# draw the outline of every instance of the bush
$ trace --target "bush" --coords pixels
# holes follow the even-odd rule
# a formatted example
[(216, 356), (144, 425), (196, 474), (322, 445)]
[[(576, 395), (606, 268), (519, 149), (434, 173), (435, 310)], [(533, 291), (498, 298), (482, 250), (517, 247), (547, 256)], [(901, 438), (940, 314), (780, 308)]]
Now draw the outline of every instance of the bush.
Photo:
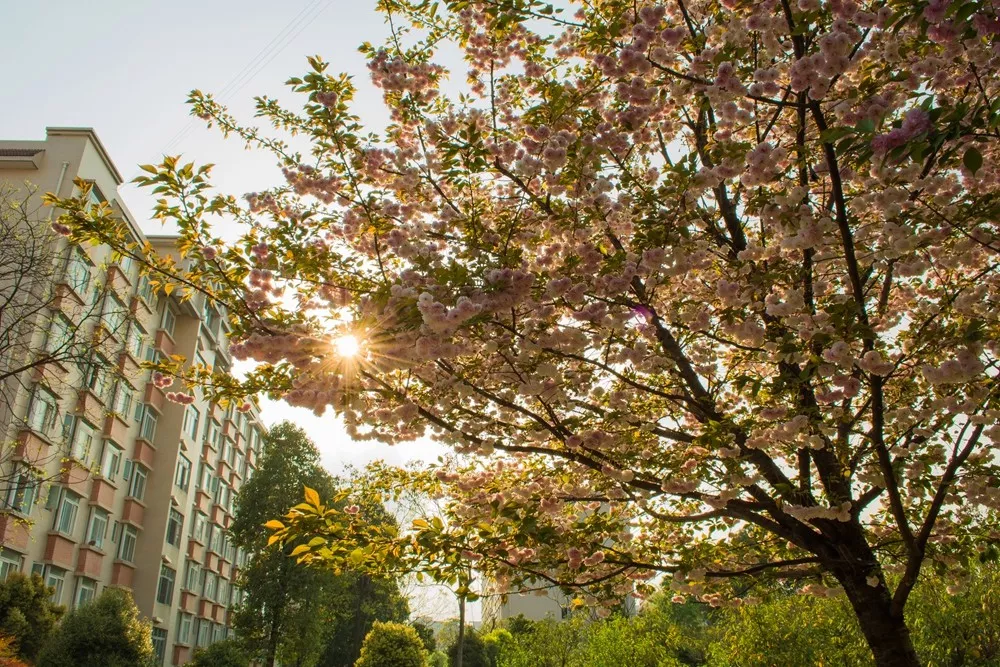
[(0, 667), (29, 667), (29, 665), (20, 659), (17, 655), (15, 638), (11, 636), (0, 635)]
[[(494, 660), (491, 658), (489, 649), (483, 639), (471, 626), (465, 629), (463, 645), (463, 667), (493, 667)], [(457, 655), (458, 643), (457, 639), (448, 647), (448, 655), (451, 666), (457, 664)]]
[(426, 659), (422, 641), (413, 627), (397, 623), (376, 621), (364, 641), (359, 658), (354, 667), (425, 667)]
[(115, 588), (107, 588), (97, 599), (69, 613), (52, 635), (50, 640), (41, 652), (37, 663), (37, 667), (144, 667), (152, 662), (154, 653), (149, 622), (142, 620), (129, 592)]
[(213, 644), (207, 647), (196, 649), (191, 662), (186, 664), (190, 667), (248, 667), (250, 661), (248, 656), (236, 640), (228, 639)]
[(425, 649), (429, 653), (433, 653), (436, 648), (435, 634), (433, 629), (428, 625), (420, 621), (415, 621), (410, 623), (422, 641)]
[(13, 655), (28, 661), (34, 660), (64, 613), (64, 608), (51, 602), (49, 598), (52, 592), (38, 575), (27, 576), (15, 573), (4, 582), (0, 583), (0, 634), (14, 638)]

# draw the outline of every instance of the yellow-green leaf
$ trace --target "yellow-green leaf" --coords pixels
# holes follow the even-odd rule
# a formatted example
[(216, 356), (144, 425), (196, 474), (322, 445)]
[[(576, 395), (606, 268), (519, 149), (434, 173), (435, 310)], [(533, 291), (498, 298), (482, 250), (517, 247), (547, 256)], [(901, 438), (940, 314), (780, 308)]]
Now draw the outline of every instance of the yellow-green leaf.
[(306, 502), (316, 507), (320, 506), (320, 501), (319, 494), (315, 490), (310, 488), (306, 486), (304, 489), (304, 494)]
[(275, 520), (271, 520), (267, 522), (262, 526), (270, 530), (279, 530), (284, 528), (284, 524), (282, 522)]

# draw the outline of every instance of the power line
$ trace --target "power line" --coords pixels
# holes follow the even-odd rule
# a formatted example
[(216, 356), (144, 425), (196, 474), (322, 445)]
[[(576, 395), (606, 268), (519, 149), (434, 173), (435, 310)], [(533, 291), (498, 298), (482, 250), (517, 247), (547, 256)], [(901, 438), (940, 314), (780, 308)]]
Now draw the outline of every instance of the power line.
[[(312, 0), (294, 17), (216, 94), (216, 99), (221, 103), (226, 103), (248, 84), (311, 24), (330, 4), (333, 0)], [(161, 152), (166, 153), (179, 144), (197, 124), (194, 119), (190, 119), (167, 143)]]

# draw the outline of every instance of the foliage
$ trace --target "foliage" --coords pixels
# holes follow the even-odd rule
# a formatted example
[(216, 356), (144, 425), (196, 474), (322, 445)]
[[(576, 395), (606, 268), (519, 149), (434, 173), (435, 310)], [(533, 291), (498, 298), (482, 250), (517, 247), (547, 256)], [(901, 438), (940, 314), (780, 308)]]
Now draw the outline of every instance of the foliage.
[[(234, 544), (248, 550), (251, 560), (240, 576), (246, 596), (234, 615), (234, 626), (251, 654), (267, 662), (273, 658), (284, 663), (330, 667), (350, 667), (358, 658), (363, 640), (374, 620), (405, 621), (409, 609), (394, 580), (348, 571), (337, 573), (297, 565), (288, 555), (296, 550), (297, 543), (284, 544), (282, 548), (268, 545), (270, 535), (260, 527), (286, 510), (290, 499), (299, 495), (304, 487), (328, 497), (336, 494), (336, 481), (320, 467), (318, 450), (301, 429), (285, 422), (272, 427), (264, 440), (264, 450), (256, 474), (242, 488), (236, 500), (236, 516), (230, 530)], [(379, 526), (392, 524), (392, 519), (379, 504), (369, 504), (364, 507), (364, 519)]]
[[(711, 667), (796, 667), (803, 665), (869, 666), (874, 663), (847, 598), (841, 594), (830, 597), (796, 595), (791, 591), (772, 590), (766, 597), (751, 604), (715, 609), (696, 603), (675, 604), (665, 595), (657, 595), (635, 616), (593, 620), (577, 616), (567, 622), (508, 619), (504, 627), (516, 629), (516, 634), (504, 629), (494, 631), (497, 667), (615, 667), (622, 665), (665, 667), (700, 665)], [(923, 664), (939, 667), (951, 666), (992, 667), (1000, 663), (1000, 611), (996, 604), (998, 572), (997, 566), (971, 566), (965, 585), (958, 591), (934, 576), (924, 576), (916, 588), (907, 620), (914, 630), (914, 642)]]
[(423, 643), (425, 650), (432, 654), (436, 648), (435, 633), (432, 627), (421, 621), (415, 619), (411, 624)]
[(529, 631), (522, 621), (516, 621), (512, 624), (516, 631), (508, 631), (508, 636), (497, 636), (498, 653), (496, 663), (497, 667), (583, 667), (582, 653), (586, 624), (582, 617), (577, 616), (565, 621), (559, 621), (548, 619), (533, 622)]
[(18, 656), (16, 648), (16, 639), (12, 636), (4, 635), (0, 635), (0, 667), (29, 667), (28, 663), (25, 662)]
[[(491, 657), (491, 652), (484, 639), (472, 626), (466, 628), (463, 640), (463, 667), (493, 667), (493, 661)], [(448, 646), (447, 653), (450, 665), (456, 665), (458, 643), (457, 634), (455, 641)]]
[(364, 641), (359, 659), (355, 662), (355, 667), (422, 667), (427, 663), (421, 639), (411, 626), (398, 623), (376, 621)]
[(238, 640), (228, 639), (195, 650), (191, 662), (187, 664), (191, 667), (248, 667), (250, 661), (248, 656)]
[(246, 595), (234, 614), (233, 625), (251, 655), (269, 665), (276, 659), (306, 665), (316, 664), (325, 648), (325, 640), (331, 626), (335, 579), (331, 573), (302, 568), (286, 556), (295, 545), (290, 545), (284, 550), (267, 547), (267, 533), (260, 527), (286, 508), (289, 498), (299, 495), (304, 485), (322, 490), (324, 494), (333, 495), (335, 487), (334, 480), (320, 467), (318, 451), (302, 430), (285, 421), (273, 427), (265, 437), (263, 452), (256, 473), (241, 489), (236, 499), (235, 518), (230, 528), (233, 544), (246, 550), (251, 558), (240, 574), (239, 583)]
[(827, 664), (854, 667), (871, 665), (871, 654), (867, 649), (848, 601), (841, 596), (832, 599), (784, 594), (769, 600), (764, 604), (744, 606), (728, 612), (718, 626), (719, 635), (711, 645), (709, 664), (743, 667), (765, 664), (794, 666)]
[[(353, 572), (345, 572), (335, 577), (332, 587), (332, 626), (326, 640), (326, 646), (319, 664), (323, 667), (351, 667), (359, 657), (364, 639), (372, 628), (375, 621), (404, 623), (409, 615), (408, 601), (401, 594), (396, 580), (380, 577), (373, 577)], [(423, 642), (424, 638), (414, 623), (414, 627)]]
[(144, 667), (152, 662), (154, 654), (150, 622), (142, 618), (129, 592), (119, 588), (106, 588), (96, 599), (70, 612), (62, 621), (45, 644), (39, 655), (37, 662), (38, 667)]
[(52, 589), (46, 586), (41, 577), (37, 575), (26, 576), (19, 573), (12, 573), (5, 582), (0, 583), (0, 632), (5, 637), (14, 638), (16, 656), (29, 661), (33, 661), (47, 641), (64, 612), (64, 608), (51, 602)]
[(428, 658), (427, 663), (428, 667), (449, 667), (447, 654), (439, 650), (432, 653)]
[[(430, 436), (473, 458), (446, 460), (414, 481), (451, 498), (443, 521), (415, 524), (401, 541), (331, 511), (318, 499), (275, 531), (280, 541), (306, 547), (296, 556), (332, 566), (405, 564), (409, 547), (442, 578), (454, 580), (469, 559), (503, 589), (541, 579), (563, 587), (606, 614), (627, 594), (651, 594), (650, 578), (670, 573), (677, 595), (715, 604), (737, 604), (749, 578), (792, 582), (808, 593), (846, 593), (876, 663), (913, 666), (919, 663), (905, 623), (908, 599), (925, 565), (957, 580), (968, 557), (998, 553), (995, 441), (1000, 441), (997, 371), (1000, 334), (1000, 159), (996, 7), (980, 0), (913, 2), (653, 2), (622, 0), (550, 4), (537, 0), (380, 0), (394, 33), (384, 46), (363, 45), (372, 78), (391, 114), (391, 126), (371, 134), (352, 110), (354, 83), (318, 58), (288, 83), (302, 102), (294, 109), (260, 97), (257, 111), (275, 132), (241, 125), (208, 94), (192, 92), (192, 112), (276, 156), (285, 180), (243, 203), (211, 192), (209, 170), (168, 157), (138, 180), (161, 196), (156, 213), (178, 224), (185, 267), (164, 257), (149, 259), (165, 288), (209, 292), (231, 315), (234, 355), (261, 363), (242, 380), (165, 360), (162, 368), (227, 399), (265, 390), (293, 405), (340, 412), (351, 436), (398, 443)], [(70, 238), (123, 243), (110, 214), (61, 199)], [(461, 94), (447, 96), (436, 54), (459, 49), (468, 72)], [(216, 217), (242, 222), (243, 237), (224, 244), (212, 228)], [(363, 341), (358, 355), (336, 355), (338, 336), (349, 333)], [(282, 129), (310, 147), (300, 154), (282, 140)]]

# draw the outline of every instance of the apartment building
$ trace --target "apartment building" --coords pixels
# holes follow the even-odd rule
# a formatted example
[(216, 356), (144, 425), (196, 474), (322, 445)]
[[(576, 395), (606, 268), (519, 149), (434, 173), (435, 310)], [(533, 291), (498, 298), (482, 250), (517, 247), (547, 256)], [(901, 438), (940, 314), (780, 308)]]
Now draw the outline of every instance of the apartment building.
[[(4, 407), (0, 411), (0, 479), (8, 480), (0, 501), (0, 578), (14, 571), (39, 573), (54, 590), (53, 599), (71, 609), (88, 602), (109, 585), (130, 589), (141, 612), (153, 622), (153, 641), (161, 665), (184, 665), (196, 648), (230, 636), (229, 609), (242, 598), (234, 582), (246, 556), (228, 542), (225, 531), (232, 519), (234, 495), (254, 471), (263, 441), (257, 405), (246, 412), (209, 404), (201, 395), (187, 407), (167, 401), (164, 390), (154, 385), (140, 362), (176, 354), (223, 371), (231, 368), (225, 314), (199, 295), (187, 300), (155, 293), (134, 262), (102, 247), (77, 248), (54, 236), (57, 270), (52, 273), (51, 299), (24, 330), (31, 350), (48, 350), (73, 335), (86, 337), (86, 353), (70, 361), (58, 360), (33, 367), (6, 382)], [(145, 235), (116, 193), (123, 179), (92, 129), (48, 128), (44, 141), (0, 141), (0, 181), (17, 188), (30, 181), (42, 193), (73, 194), (77, 177), (93, 183), (93, 202), (107, 201), (139, 242), (148, 240), (160, 254), (175, 253), (171, 237)]]

